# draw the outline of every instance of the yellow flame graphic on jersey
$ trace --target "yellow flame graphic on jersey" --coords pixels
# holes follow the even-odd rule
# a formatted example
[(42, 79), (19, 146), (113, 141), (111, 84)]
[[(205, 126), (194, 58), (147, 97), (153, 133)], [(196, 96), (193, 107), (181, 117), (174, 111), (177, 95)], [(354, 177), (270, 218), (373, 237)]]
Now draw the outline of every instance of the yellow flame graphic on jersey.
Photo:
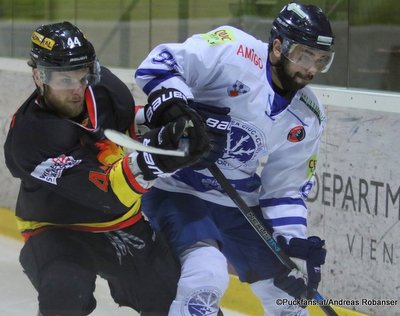
[(119, 146), (112, 142), (108, 140), (101, 140), (96, 143), (96, 146), (99, 150), (99, 154), (98, 152), (97, 158), (99, 162), (106, 166), (110, 166), (112, 165), (117, 161), (121, 159), (125, 156), (124, 150)]

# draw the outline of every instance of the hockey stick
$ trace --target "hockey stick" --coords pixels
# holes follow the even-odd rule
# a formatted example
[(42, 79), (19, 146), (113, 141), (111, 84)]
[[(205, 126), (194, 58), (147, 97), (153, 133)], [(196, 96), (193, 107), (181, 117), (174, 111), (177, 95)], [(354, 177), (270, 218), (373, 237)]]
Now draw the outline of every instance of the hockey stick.
[[(281, 262), (281, 263), (291, 270), (297, 268), (296, 264), (284, 253), (282, 249), (273, 238), (265, 226), (256, 216), (253, 211), (245, 202), (217, 166), (216, 164), (211, 165), (208, 169), (230, 198), (237, 206), (240, 211), (267, 245)], [(319, 305), (326, 315), (331, 316), (338, 316), (338, 315), (331, 306), (323, 304), (324, 299), (320, 293), (316, 292), (313, 298)]]
[(109, 129), (105, 129), (104, 133), (107, 138), (113, 142), (119, 145), (133, 150), (151, 153), (155, 154), (164, 155), (183, 157), (187, 156), (187, 148), (183, 146), (177, 150), (171, 150), (163, 149), (145, 145), (140, 142), (133, 139), (125, 134), (115, 130)]
[[(277, 243), (272, 237), (262, 222), (256, 217), (254, 213), (247, 205), (234, 188), (215, 164), (208, 168), (211, 173), (232, 200), (237, 206), (241, 212), (259, 235), (282, 263), (291, 270), (297, 268), (296, 264), (285, 254)], [(139, 142), (120, 132), (110, 129), (106, 129), (104, 133), (107, 138), (117, 144), (130, 149), (152, 153), (179, 156), (185, 156), (187, 151), (185, 150), (166, 150), (144, 145)], [(330, 305), (322, 305), (324, 299), (320, 293), (316, 292), (313, 299), (320, 304), (321, 309), (329, 316), (339, 316)]]

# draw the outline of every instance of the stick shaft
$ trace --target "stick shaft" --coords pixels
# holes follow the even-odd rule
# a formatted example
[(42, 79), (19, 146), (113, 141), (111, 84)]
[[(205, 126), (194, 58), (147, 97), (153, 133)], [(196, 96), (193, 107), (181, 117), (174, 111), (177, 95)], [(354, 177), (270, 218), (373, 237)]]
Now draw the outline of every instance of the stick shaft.
[[(223, 174), (216, 164), (213, 164), (209, 169), (210, 172), (225, 191), (227, 194), (236, 205), (240, 211), (267, 245), (281, 262), (284, 265), (291, 270), (297, 267), (295, 263), (291, 260), (273, 238), (265, 226), (257, 217), (249, 206), (245, 202)], [(330, 305), (319, 305), (322, 310), (329, 316), (339, 316)], [(317, 292), (314, 298), (315, 302), (321, 303), (324, 299), (321, 294)]]

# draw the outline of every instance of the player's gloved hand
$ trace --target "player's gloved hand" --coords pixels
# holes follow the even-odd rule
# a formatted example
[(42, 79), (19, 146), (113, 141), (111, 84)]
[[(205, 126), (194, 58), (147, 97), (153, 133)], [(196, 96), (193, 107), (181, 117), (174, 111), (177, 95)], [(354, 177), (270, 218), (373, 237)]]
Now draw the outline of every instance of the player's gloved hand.
[(299, 270), (295, 269), (291, 271), (285, 267), (274, 277), (274, 285), (296, 298), (305, 298), (310, 299), (314, 297), (321, 279), (321, 265), (325, 264), (326, 250), (324, 247), (325, 241), (316, 236), (311, 236), (306, 239), (296, 238), (292, 238), (287, 245), (284, 236), (278, 236), (277, 241), (285, 253), (290, 257), (302, 259), (303, 260), (293, 260), (297, 263)]
[(227, 142), (227, 136), (231, 129), (231, 118), (229, 114), (231, 108), (225, 107), (221, 108), (196, 102), (189, 102), (189, 106), (194, 109), (201, 115), (206, 125), (206, 131), (208, 135), (210, 144), (210, 151), (205, 154), (192, 168), (199, 170), (200, 169), (204, 169), (209, 167), (223, 156)]
[(187, 97), (179, 90), (171, 88), (162, 88), (155, 91), (148, 96), (148, 103), (144, 107), (144, 114), (145, 124), (151, 128), (161, 127), (181, 117), (192, 120), (196, 126), (197, 121), (201, 121), (201, 117), (193, 110), (188, 105)]
[(150, 94), (148, 98), (148, 103), (144, 108), (144, 124), (151, 128), (155, 128), (164, 126), (170, 122), (175, 121), (180, 118), (183, 118), (192, 122), (193, 128), (189, 128), (184, 132), (190, 141), (190, 153), (194, 154), (197, 152), (207, 152), (210, 147), (210, 143), (208, 135), (205, 131), (206, 128), (201, 116), (194, 110), (189, 107), (186, 97), (181, 91), (171, 88), (162, 88)]
[[(146, 180), (152, 180), (158, 177), (168, 176), (177, 170), (189, 166), (197, 161), (203, 153), (199, 148), (201, 144), (196, 143), (197, 139), (186, 138), (184, 137), (187, 131), (193, 128), (192, 121), (180, 118), (175, 121), (169, 123), (165, 126), (151, 130), (143, 135), (142, 140), (143, 144), (154, 147), (165, 149), (178, 149), (181, 139), (186, 139), (189, 143), (189, 154), (185, 157), (178, 157), (163, 155), (153, 154), (145, 152), (140, 152), (137, 156), (137, 163), (143, 174), (143, 178)], [(202, 146), (203, 150), (208, 150), (208, 147)]]

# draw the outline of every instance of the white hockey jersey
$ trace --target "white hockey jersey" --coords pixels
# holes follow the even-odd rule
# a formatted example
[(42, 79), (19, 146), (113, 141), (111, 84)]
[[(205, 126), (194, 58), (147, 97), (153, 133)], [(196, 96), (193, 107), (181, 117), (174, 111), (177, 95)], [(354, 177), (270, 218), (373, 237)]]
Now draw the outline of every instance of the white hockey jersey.
[[(162, 87), (178, 89), (197, 102), (220, 107), (229, 107), (232, 120), (232, 126), (223, 158), (216, 163), (249, 206), (260, 205), (265, 219), (274, 230), (274, 235), (280, 234), (289, 239), (293, 237), (306, 238), (307, 212), (305, 200), (312, 186), (320, 140), (326, 121), (324, 109), (308, 86), (298, 91), (290, 103), (272, 89), (272, 82), (268, 57), (268, 45), (244, 32), (230, 26), (222, 26), (206, 34), (197, 34), (187, 39), (184, 43), (164, 44), (157, 46), (140, 65), (135, 75), (138, 84), (146, 94)], [(168, 191), (188, 193), (224, 206), (235, 206), (208, 171), (204, 170), (194, 171), (189, 168), (178, 172), (173, 177), (158, 179), (155, 186)], [(267, 159), (261, 169), (259, 164)]]

